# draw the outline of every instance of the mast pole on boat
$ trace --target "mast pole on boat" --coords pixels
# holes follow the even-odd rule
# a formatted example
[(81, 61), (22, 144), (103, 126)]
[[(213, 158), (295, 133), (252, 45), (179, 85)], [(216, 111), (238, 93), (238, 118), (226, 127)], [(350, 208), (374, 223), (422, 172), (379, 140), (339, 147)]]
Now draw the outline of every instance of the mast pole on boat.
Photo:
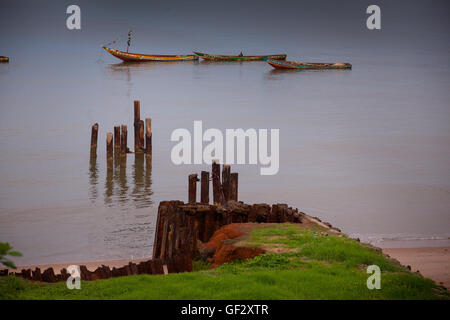
[(131, 43), (132, 30), (130, 30), (128, 34), (127, 49), (127, 54)]

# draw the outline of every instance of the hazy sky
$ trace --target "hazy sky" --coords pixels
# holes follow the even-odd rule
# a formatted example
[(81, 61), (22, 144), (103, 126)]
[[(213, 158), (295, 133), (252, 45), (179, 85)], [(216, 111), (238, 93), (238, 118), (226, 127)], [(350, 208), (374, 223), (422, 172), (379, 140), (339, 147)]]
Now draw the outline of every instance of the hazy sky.
[[(124, 1), (25, 1), (19, 0), (9, 1), (1, 0), (0, 21), (0, 48), (6, 52), (15, 47), (50, 47), (61, 44), (76, 47), (82, 44), (104, 44), (126, 33), (130, 28), (135, 30), (133, 45), (139, 45), (144, 49), (156, 44), (172, 50), (177, 48), (177, 40), (191, 43), (193, 48), (203, 47), (210, 48), (217, 48), (254, 46), (275, 45), (279, 47), (294, 42), (304, 46), (327, 42), (338, 43), (352, 37), (357, 45), (374, 47), (381, 46), (392, 46), (426, 48), (448, 52), (449, 48), (448, 34), (450, 25), (448, 17), (450, 1), (372, 1), (360, 0), (344, 1), (326, 0), (304, 1), (238, 1), (234, 0), (220, 1), (172, 1), (140, 1), (134, 0)], [(80, 5), (82, 17), (82, 31), (70, 31), (65, 27), (66, 9), (69, 4)], [(367, 18), (366, 9), (371, 3), (381, 6), (382, 24), (382, 31), (368, 31), (365, 22)]]

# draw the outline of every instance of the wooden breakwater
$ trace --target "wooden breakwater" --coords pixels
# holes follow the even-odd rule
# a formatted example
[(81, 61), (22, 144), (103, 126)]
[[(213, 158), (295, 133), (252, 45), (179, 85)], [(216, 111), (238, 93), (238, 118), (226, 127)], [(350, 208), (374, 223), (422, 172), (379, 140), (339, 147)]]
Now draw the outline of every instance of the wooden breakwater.
[[(221, 177), (220, 172), (220, 166), (219, 162), (212, 162), (211, 179), (208, 171), (201, 171), (201, 183), (200, 202), (197, 202), (197, 190), (198, 174), (191, 174), (188, 178), (188, 204), (181, 201), (164, 201), (159, 204), (153, 250), (153, 257), (165, 261), (181, 255), (186, 255), (192, 259), (197, 255), (198, 241), (207, 242), (218, 229), (226, 224), (251, 222), (262, 223), (282, 223), (286, 222), (301, 223), (307, 216), (303, 213), (285, 204), (255, 204), (251, 205), (238, 201), (238, 173), (231, 173), (230, 165), (223, 165)], [(209, 204), (209, 189), (210, 181), (212, 181), (213, 193), (213, 204)]]
[[(90, 281), (123, 276), (143, 274), (156, 275), (183, 272), (188, 272), (192, 271), (192, 260), (185, 256), (176, 256), (171, 259), (167, 259), (163, 262), (159, 259), (153, 259), (135, 264), (137, 263), (130, 262), (122, 267), (118, 268), (103, 265), (92, 271), (88, 270), (85, 265), (80, 265), (80, 276), (81, 280)], [(9, 272), (9, 269), (0, 270), (0, 276), (14, 275), (28, 280), (46, 282), (52, 283), (60, 281), (66, 281), (70, 275), (65, 268), (61, 269), (59, 274), (56, 274), (53, 268), (48, 268), (43, 271), (38, 267), (31, 269), (23, 269), (19, 272)]]
[(244, 223), (248, 222), (265, 223), (282, 223), (286, 222), (301, 223), (305, 216), (305, 214), (285, 204), (253, 204), (251, 205), (231, 200), (224, 205), (200, 204), (185, 203), (181, 201), (164, 201), (159, 204), (158, 212), (157, 225), (155, 235), (153, 251), (153, 257), (164, 261), (172, 259), (180, 255), (186, 255), (193, 259), (197, 254), (198, 241), (207, 242), (212, 236), (216, 230), (225, 225), (233, 223)]

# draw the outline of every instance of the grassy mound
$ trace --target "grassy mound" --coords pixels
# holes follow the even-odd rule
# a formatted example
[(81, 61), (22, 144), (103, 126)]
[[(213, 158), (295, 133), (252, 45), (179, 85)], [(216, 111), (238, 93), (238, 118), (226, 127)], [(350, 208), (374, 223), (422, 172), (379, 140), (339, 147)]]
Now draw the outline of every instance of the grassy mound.
[[(64, 283), (49, 284), (26, 281), (13, 277), (0, 278), (0, 298), (25, 299), (449, 299), (449, 294), (430, 280), (411, 272), (396, 262), (387, 258), (374, 248), (362, 244), (341, 234), (327, 233), (327, 230), (318, 226), (310, 227), (293, 224), (260, 224), (251, 229), (250, 233), (238, 241), (248, 246), (262, 247), (268, 252), (249, 260), (232, 262), (210, 270), (204, 261), (196, 261), (194, 265), (195, 271), (191, 273), (160, 275), (138, 275), (95, 281), (82, 281), (80, 290), (69, 290)], [(366, 285), (367, 278), (366, 267), (373, 264), (378, 265), (381, 270), (381, 289), (369, 290)]]

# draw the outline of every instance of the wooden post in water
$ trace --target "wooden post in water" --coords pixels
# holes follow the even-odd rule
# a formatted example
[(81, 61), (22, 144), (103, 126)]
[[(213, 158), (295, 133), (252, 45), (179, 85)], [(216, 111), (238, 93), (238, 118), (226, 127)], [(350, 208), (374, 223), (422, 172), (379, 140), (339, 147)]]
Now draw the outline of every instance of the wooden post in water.
[(145, 151), (145, 131), (144, 122), (143, 120), (139, 120), (139, 148), (141, 152)]
[(98, 123), (96, 123), (92, 126), (91, 133), (91, 138), (90, 153), (91, 157), (96, 157), (97, 155), (97, 148), (98, 134), (98, 130), (99, 126)]
[(220, 165), (217, 160), (213, 160), (212, 165), (212, 175), (213, 195), (213, 204), (217, 205), (222, 203), (222, 193), (220, 179)]
[(140, 112), (140, 102), (139, 100), (135, 100), (134, 103), (134, 146), (135, 152), (140, 152), (139, 136), (140, 136), (139, 132)]
[(209, 172), (207, 171), (202, 171), (201, 174), (201, 198), (200, 202), (203, 204), (209, 204)]
[(196, 203), (196, 190), (198, 178), (198, 175), (196, 174), (190, 174), (188, 178), (189, 182), (188, 193), (188, 202), (192, 204)]
[(126, 155), (127, 151), (127, 126), (125, 125), (121, 125), (121, 137), (120, 152), (122, 156)]
[(120, 150), (121, 141), (120, 140), (120, 126), (114, 126), (114, 150), (115, 152), (119, 152)]
[(146, 137), (145, 135), (146, 143), (146, 155), (148, 156), (152, 156), (152, 137), (151, 122), (151, 118), (147, 118), (145, 119), (146, 129)]
[(231, 191), (230, 189), (231, 194), (230, 196), (230, 200), (238, 201), (238, 173), (231, 173), (230, 177)]
[(106, 144), (107, 158), (108, 160), (112, 160), (113, 158), (113, 134), (111, 133), (107, 133)]
[(226, 202), (230, 200), (231, 190), (231, 177), (230, 179), (231, 170), (230, 165), (224, 164), (222, 168), (222, 183), (223, 197), (223, 201)]

